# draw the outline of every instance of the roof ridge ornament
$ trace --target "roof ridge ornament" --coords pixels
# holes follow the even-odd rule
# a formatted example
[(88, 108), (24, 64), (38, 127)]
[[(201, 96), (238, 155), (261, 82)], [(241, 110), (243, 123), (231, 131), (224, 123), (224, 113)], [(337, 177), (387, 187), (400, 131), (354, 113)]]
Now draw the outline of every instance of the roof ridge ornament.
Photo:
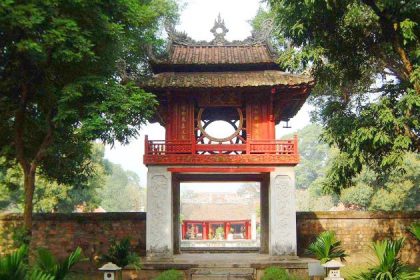
[(226, 33), (229, 31), (226, 27), (225, 24), (224, 20), (222, 20), (220, 13), (219, 13), (217, 18), (214, 23), (214, 25), (210, 31), (211, 32), (213, 33), (214, 37), (213, 41), (211, 43), (215, 45), (223, 45), (227, 43), (227, 41), (225, 38)]
[(229, 31), (226, 27), (224, 21), (219, 14), (215, 21), (213, 28), (210, 30), (214, 35), (215, 38), (211, 41), (197, 41), (188, 36), (188, 35), (185, 31), (181, 32), (176, 30), (175, 26), (175, 22), (171, 20), (165, 20), (164, 25), (165, 29), (168, 35), (168, 39), (169, 43), (168, 48), (169, 49), (173, 43), (188, 46), (249, 46), (263, 44), (269, 45), (271, 50), (271, 44), (269, 39), (270, 35), (273, 30), (274, 24), (271, 19), (264, 21), (263, 26), (260, 30), (254, 30), (251, 32), (251, 36), (242, 40), (227, 41), (225, 38), (226, 33)]

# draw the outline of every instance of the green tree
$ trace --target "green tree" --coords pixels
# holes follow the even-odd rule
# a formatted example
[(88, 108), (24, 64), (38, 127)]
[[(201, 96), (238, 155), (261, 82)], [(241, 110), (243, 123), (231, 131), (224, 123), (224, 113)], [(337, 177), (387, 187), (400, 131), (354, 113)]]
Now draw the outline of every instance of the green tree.
[(0, 129), (0, 155), (11, 161), (17, 161), (23, 170), (24, 178), (24, 225), (30, 235), (32, 226), (33, 199), (35, 191), (35, 179), (37, 174), (54, 179), (59, 183), (69, 184), (86, 180), (89, 171), (84, 163), (90, 155), (91, 141), (97, 139), (113, 144), (115, 140), (125, 143), (138, 134), (138, 129), (152, 114), (156, 104), (154, 97), (136, 86), (130, 79), (146, 73), (147, 45), (160, 46), (156, 35), (163, 17), (176, 17), (176, 4), (170, 0), (123, 0), (93, 1), (89, 0), (17, 1), (0, 1)]
[(146, 204), (146, 190), (140, 186), (140, 180), (137, 174), (131, 171), (125, 171), (120, 165), (114, 164), (110, 164), (111, 174), (106, 179), (105, 185), (101, 195), (101, 205), (106, 211), (113, 212), (119, 212), (144, 211)]
[[(318, 179), (323, 178), (325, 175), (329, 160), (332, 152), (330, 147), (325, 143), (320, 140), (320, 138), (322, 131), (322, 127), (317, 124), (310, 124), (299, 130), (296, 133), (298, 137), (298, 146), (300, 158), (300, 164), (295, 168), (296, 176), (296, 187), (299, 189), (307, 189)], [(291, 133), (281, 138), (285, 139), (289, 139), (293, 137)]]
[(403, 158), (402, 165), (398, 167), (406, 171), (402, 174), (397, 170), (393, 171), (385, 178), (376, 174), (372, 170), (365, 168), (353, 181), (353, 186), (341, 192), (340, 200), (345, 204), (359, 209), (376, 210), (383, 210), (387, 211), (394, 210), (414, 210), (420, 203), (420, 155), (412, 153), (407, 153)]
[[(34, 193), (33, 208), (34, 212), (70, 212), (74, 211), (76, 206), (83, 205), (85, 210), (89, 211), (99, 206), (100, 202), (99, 192), (103, 187), (106, 181), (110, 163), (104, 159), (104, 146), (100, 144), (94, 144), (91, 155), (84, 164), (89, 167), (90, 172), (86, 181), (75, 184), (61, 184), (51, 178), (47, 178), (41, 174), (38, 174), (37, 187)], [(24, 203), (23, 180), (23, 173), (21, 167), (17, 164), (8, 168), (5, 167), (5, 159), (0, 164), (0, 210), (14, 212), (22, 212)]]
[(318, 83), (312, 91), (312, 101), (316, 106), (315, 119), (321, 123), (325, 129), (323, 135), (325, 141), (340, 150), (340, 156), (335, 158), (334, 162), (327, 173), (326, 189), (339, 193), (343, 187), (351, 187), (353, 178), (367, 166), (380, 176), (385, 176), (401, 163), (404, 154), (408, 151), (418, 152), (420, 144), (419, 132), (420, 108), (419, 27), (419, 8), (416, 1), (356, 0), (333, 1), (317, 0), (268, 0), (270, 11), (261, 11), (253, 26), (257, 27), (264, 17), (274, 19), (274, 40), (280, 50), (279, 64), (285, 69), (293, 72), (310, 71)]

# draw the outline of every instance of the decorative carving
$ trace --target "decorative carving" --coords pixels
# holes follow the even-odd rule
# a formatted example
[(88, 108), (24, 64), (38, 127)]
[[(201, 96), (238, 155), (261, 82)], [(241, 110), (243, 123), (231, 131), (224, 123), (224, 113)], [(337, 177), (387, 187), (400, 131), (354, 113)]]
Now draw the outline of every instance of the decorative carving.
[(271, 219), (270, 232), (272, 241), (271, 248), (271, 255), (283, 256), (286, 255), (295, 255), (296, 251), (296, 240), (294, 240), (296, 235), (291, 233), (296, 232), (296, 225), (293, 218), (296, 214), (294, 204), (295, 204), (294, 197), (294, 188), (290, 177), (286, 175), (278, 175), (274, 178), (274, 182), (270, 190), (271, 200), (271, 213), (270, 215)]
[[(200, 108), (200, 109), (197, 116), (197, 126), (203, 136), (207, 137), (210, 140), (216, 142), (222, 142), (231, 141), (235, 138), (239, 136), (239, 135), (243, 129), (243, 125), (244, 119), (242, 111), (240, 108), (236, 108), (236, 110), (238, 114), (238, 119), (239, 123), (237, 126), (233, 123), (229, 122), (232, 126), (234, 124), (235, 132), (228, 136), (223, 138), (217, 138), (210, 135), (206, 132), (205, 128), (202, 123), (203, 120), (202, 117), (205, 108)], [(212, 120), (210, 120), (211, 124)], [(210, 123), (205, 123), (208, 124)]]
[(297, 154), (289, 155), (263, 154), (247, 154), (233, 155), (217, 154), (209, 155), (187, 154), (169, 154), (165, 155), (144, 155), (144, 164), (149, 165), (172, 165), (176, 164), (179, 165), (183, 164), (224, 165), (236, 164), (243, 165), (295, 165), (299, 163), (299, 157)]
[(210, 30), (213, 34), (215, 38), (213, 40), (211, 43), (215, 45), (223, 45), (227, 42), (225, 38), (226, 33), (229, 31), (226, 27), (224, 22), (225, 21), (221, 19), (220, 12), (218, 16), (218, 17), (215, 21), (213, 28)]
[(168, 180), (166, 176), (162, 174), (158, 174), (151, 177), (151, 182), (148, 188), (148, 206), (147, 229), (148, 234), (147, 239), (148, 248), (147, 249), (149, 255), (157, 255), (161, 256), (170, 254), (169, 245), (167, 242), (171, 242), (171, 212), (167, 205), (171, 205), (171, 199), (169, 190)]
[[(224, 22), (221, 18), (219, 13), (219, 17), (215, 20), (215, 24), (210, 31), (215, 35), (215, 39), (210, 42), (206, 41), (197, 41), (188, 36), (185, 32), (181, 32), (177, 31), (175, 27), (175, 23), (171, 21), (166, 21), (164, 25), (167, 33), (170, 44), (173, 43), (195, 46), (223, 45), (232, 46), (243, 46), (261, 44), (268, 44), (271, 49), (271, 45), (269, 42), (269, 37), (273, 29), (274, 24), (272, 20), (268, 20), (264, 21), (262, 25), (260, 25), (264, 27), (260, 30), (256, 30), (252, 31), (251, 36), (244, 40), (240, 40), (228, 41), (224, 38), (227, 32), (229, 31), (226, 27)], [(221, 28), (221, 30), (217, 29)]]

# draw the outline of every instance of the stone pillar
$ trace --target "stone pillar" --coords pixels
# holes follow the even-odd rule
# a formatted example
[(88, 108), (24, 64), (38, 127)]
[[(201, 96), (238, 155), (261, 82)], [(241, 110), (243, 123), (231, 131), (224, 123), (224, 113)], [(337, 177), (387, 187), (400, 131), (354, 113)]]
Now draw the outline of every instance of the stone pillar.
[(171, 258), (173, 255), (173, 228), (172, 205), (172, 196), (171, 173), (167, 171), (167, 167), (150, 166), (148, 167), (147, 188), (147, 203), (146, 236), (146, 251), (148, 259), (161, 258)]
[(269, 199), (269, 204), (270, 208), (269, 213), (269, 253), (273, 256), (296, 256), (297, 252), (296, 219), (295, 185), (294, 167), (277, 167), (274, 172), (271, 172), (270, 176)]

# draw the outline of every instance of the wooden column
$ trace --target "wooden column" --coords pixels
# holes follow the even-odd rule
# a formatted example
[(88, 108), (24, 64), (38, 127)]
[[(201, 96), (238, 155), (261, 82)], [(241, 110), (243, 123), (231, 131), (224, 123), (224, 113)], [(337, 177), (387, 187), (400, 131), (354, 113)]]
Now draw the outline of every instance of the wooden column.
[(206, 223), (204, 221), (202, 224), (202, 238), (203, 240), (207, 240), (208, 239), (208, 235)]
[(250, 221), (246, 221), (245, 224), (245, 238), (249, 240), (250, 238), (251, 240), (251, 223)]

